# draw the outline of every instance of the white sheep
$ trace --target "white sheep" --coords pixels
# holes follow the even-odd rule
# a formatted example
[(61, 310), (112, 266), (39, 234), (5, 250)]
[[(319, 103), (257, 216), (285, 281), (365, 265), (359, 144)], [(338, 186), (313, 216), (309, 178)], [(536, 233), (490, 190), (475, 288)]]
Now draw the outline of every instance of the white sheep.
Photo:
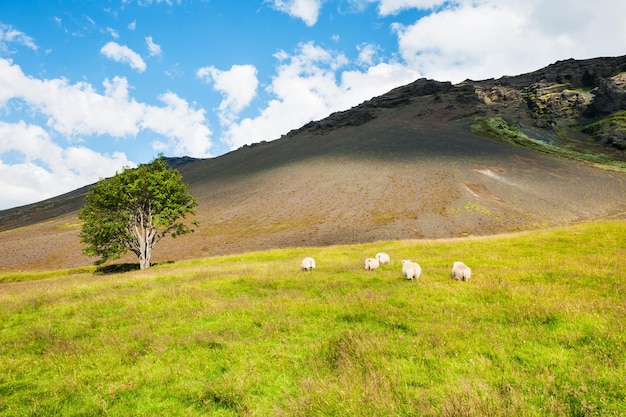
[(402, 272), (406, 277), (406, 268), (407, 268), (409, 263), (413, 261), (409, 260), (404, 259), (404, 260), (400, 261), (402, 262)]
[(421, 276), (421, 268), (419, 264), (410, 260), (402, 260), (402, 272), (405, 277), (410, 280), (417, 279)]
[(301, 269), (305, 271), (310, 271), (314, 270), (316, 266), (315, 261), (312, 257), (308, 257), (304, 258), (301, 264)]
[(365, 270), (369, 270), (372, 271), (376, 269), (380, 266), (380, 262), (375, 258), (366, 258), (365, 261)]
[(375, 257), (379, 261), (380, 265), (382, 265), (390, 263), (390, 258), (388, 254), (386, 253), (384, 253), (380, 252), (382, 253), (377, 253)]
[(456, 261), (453, 265), (451, 274), (451, 278), (456, 280), (467, 281), (471, 278), (471, 269), (466, 265), (462, 262)]

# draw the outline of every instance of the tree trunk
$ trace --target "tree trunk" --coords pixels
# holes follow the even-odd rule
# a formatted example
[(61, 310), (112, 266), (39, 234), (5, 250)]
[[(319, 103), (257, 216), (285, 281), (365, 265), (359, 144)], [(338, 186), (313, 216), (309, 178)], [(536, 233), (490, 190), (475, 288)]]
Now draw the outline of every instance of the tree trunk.
[(146, 210), (139, 210), (138, 214), (134, 216), (134, 224), (127, 225), (127, 230), (130, 230), (135, 240), (131, 244), (131, 250), (138, 256), (139, 262), (140, 270), (148, 269), (150, 266), (151, 256), (157, 233), (157, 229), (152, 223), (151, 206)]
[(141, 250), (141, 255), (139, 256), (140, 270), (148, 269), (150, 266), (152, 251), (155, 241), (156, 231), (156, 227), (150, 224), (145, 229), (143, 234), (144, 238), (140, 240)]
[(150, 268), (152, 249), (155, 239), (156, 229), (153, 225), (146, 228), (140, 228), (135, 225), (134, 232), (135, 242), (133, 243), (134, 251), (138, 257), (140, 269), (142, 270)]
[(148, 269), (150, 266), (150, 260), (148, 259), (144, 259), (140, 258), (139, 262), (140, 268), (140, 270)]

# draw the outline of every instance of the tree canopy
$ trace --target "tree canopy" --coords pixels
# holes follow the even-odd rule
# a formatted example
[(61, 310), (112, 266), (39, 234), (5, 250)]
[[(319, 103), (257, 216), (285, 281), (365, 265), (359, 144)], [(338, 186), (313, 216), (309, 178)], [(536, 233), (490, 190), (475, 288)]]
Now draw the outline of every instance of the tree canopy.
[(79, 212), (78, 216), (83, 222), (80, 238), (85, 245), (83, 252), (88, 255), (102, 257), (97, 263), (103, 263), (110, 259), (116, 259), (129, 250), (138, 256), (140, 269), (149, 268), (153, 248), (162, 238), (168, 235), (175, 237), (194, 231), (183, 221), (188, 214), (195, 214), (193, 210), (198, 202), (188, 192), (188, 188), (178, 171), (168, 166), (163, 157), (159, 157), (150, 163), (140, 165), (136, 168), (127, 168), (113, 177), (100, 180), (87, 194), (86, 203)]

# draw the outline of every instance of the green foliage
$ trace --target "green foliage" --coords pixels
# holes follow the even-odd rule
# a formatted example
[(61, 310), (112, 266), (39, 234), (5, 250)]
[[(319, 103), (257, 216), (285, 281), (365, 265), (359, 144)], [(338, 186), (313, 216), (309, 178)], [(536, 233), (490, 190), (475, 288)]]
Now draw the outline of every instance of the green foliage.
[(509, 143), (524, 144), (530, 139), (524, 133), (520, 132), (518, 128), (510, 124), (504, 119), (501, 117), (494, 117), (488, 118), (480, 117), (476, 117), (471, 127), (474, 133), (483, 134)]
[(626, 131), (626, 111), (619, 111), (606, 116), (605, 116), (581, 129), (582, 132), (595, 136), (600, 136), (607, 135), (612, 133), (624, 135)]
[[(0, 273), (0, 416), (108, 415), (235, 416), (626, 416), (626, 346), (624, 314), (626, 295), (624, 244), (626, 237), (626, 223), (622, 220), (496, 237), (445, 240), (379, 242), (362, 245), (285, 249), (157, 265), (149, 271), (110, 275), (66, 270), (23, 282), (4, 282)], [(461, 259), (474, 269), (469, 283), (449, 280), (451, 262)], [(382, 250), (392, 255), (392, 263), (373, 271), (364, 271), (362, 259)], [(409, 282), (401, 276), (400, 259), (419, 261), (424, 273), (417, 282)], [(304, 256), (313, 256), (318, 263), (315, 272), (301, 272), (298, 265)]]
[(125, 169), (113, 177), (99, 181), (86, 196), (87, 202), (78, 215), (83, 222), (80, 237), (85, 246), (83, 250), (86, 255), (101, 257), (100, 264), (110, 259), (117, 259), (129, 249), (137, 255), (142, 269), (149, 267), (152, 249), (160, 239), (168, 235), (174, 237), (192, 232), (191, 228), (181, 220), (186, 218), (186, 214), (194, 214), (193, 209), (197, 204), (196, 200), (188, 193), (187, 186), (183, 181), (179, 172), (168, 167), (162, 156), (149, 163), (133, 169)]
[[(601, 168), (625, 172), (626, 170), (626, 162), (615, 159), (609, 155), (600, 153), (589, 153), (563, 147), (527, 136), (515, 126), (510, 124), (500, 116), (487, 118), (483, 117), (476, 117), (471, 127), (472, 133), (480, 135), (506, 143), (525, 147), (548, 153), (554, 154), (573, 159), (592, 163)], [(589, 130), (594, 126), (599, 129), (603, 122), (599, 122), (600, 124), (587, 126)], [(617, 117), (610, 120), (613, 126), (616, 123)]]

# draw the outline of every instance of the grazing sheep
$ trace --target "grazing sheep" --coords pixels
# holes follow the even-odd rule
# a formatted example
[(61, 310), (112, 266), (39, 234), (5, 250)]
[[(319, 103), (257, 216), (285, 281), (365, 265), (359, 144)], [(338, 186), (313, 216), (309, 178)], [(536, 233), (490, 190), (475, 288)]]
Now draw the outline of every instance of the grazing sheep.
[(384, 253), (377, 253), (375, 257), (379, 261), (380, 265), (382, 265), (390, 263), (390, 258), (388, 254)]
[(376, 269), (380, 266), (380, 262), (375, 258), (367, 258), (365, 261), (365, 270), (369, 270), (372, 271)]
[(471, 269), (466, 265), (462, 262), (454, 262), (452, 269), (451, 276), (452, 279), (463, 281), (468, 281), (471, 276)]
[(314, 270), (316, 266), (315, 261), (314, 259), (310, 257), (305, 257), (301, 264), (301, 269), (305, 271), (310, 271)]
[(421, 276), (421, 268), (419, 264), (410, 260), (402, 260), (402, 272), (405, 277), (410, 280), (417, 279)]
[(413, 261), (410, 260), (402, 260), (402, 272), (406, 277), (406, 269), (409, 263)]

